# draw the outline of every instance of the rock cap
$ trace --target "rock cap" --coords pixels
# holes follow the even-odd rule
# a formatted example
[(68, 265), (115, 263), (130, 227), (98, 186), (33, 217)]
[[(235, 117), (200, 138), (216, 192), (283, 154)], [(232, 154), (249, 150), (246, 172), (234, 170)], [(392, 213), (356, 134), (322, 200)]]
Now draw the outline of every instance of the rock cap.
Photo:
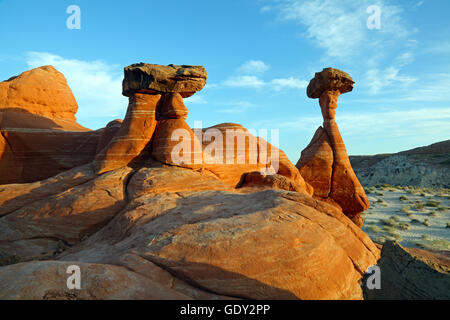
[(141, 62), (124, 68), (123, 95), (128, 96), (134, 93), (161, 94), (162, 93), (179, 93), (184, 98), (189, 97), (202, 89), (206, 83), (207, 75), (205, 68), (203, 66), (177, 65), (171, 64), (167, 66), (143, 63)]
[(341, 93), (349, 92), (353, 90), (353, 84), (355, 83), (351, 77), (345, 72), (337, 69), (331, 68), (324, 68), (321, 72), (317, 72), (314, 77), (310, 82), (307, 88), (307, 96), (314, 99), (319, 98), (324, 91), (333, 90), (337, 90)]

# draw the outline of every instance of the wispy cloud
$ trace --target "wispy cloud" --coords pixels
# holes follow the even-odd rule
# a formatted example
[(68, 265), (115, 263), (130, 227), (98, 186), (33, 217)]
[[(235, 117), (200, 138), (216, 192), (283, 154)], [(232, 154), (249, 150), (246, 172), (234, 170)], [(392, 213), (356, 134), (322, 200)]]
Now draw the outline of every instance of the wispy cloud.
[[(423, 135), (427, 135), (439, 137), (447, 136), (450, 131), (450, 106), (446, 108), (425, 108), (414, 110), (398, 110), (369, 112), (351, 113), (337, 113), (336, 119), (342, 133), (349, 136), (366, 137), (377, 137), (382, 140), (397, 137), (415, 137), (419, 131)], [(287, 120), (277, 119), (259, 122), (258, 127), (265, 127), (292, 130), (300, 132), (305, 131), (310, 131), (311, 128), (318, 127), (323, 121), (321, 116), (315, 116), (311, 117), (297, 117)]]
[[(294, 21), (305, 27), (304, 35), (310, 39), (319, 47), (324, 49), (327, 56), (345, 60), (358, 55), (363, 51), (374, 49), (382, 43), (385, 47), (388, 41), (396, 40), (398, 46), (398, 39), (408, 38), (409, 32), (400, 15), (401, 11), (400, 7), (389, 4), (383, 0), (342, 0), (338, 1), (332, 0), (309, 0), (305, 1), (289, 0), (270, 1), (277, 9), (280, 19)], [(369, 16), (366, 10), (371, 5), (377, 5), (382, 9), (381, 24), (381, 30), (369, 30), (366, 23)]]
[(190, 97), (186, 98), (184, 98), (185, 103), (188, 104), (198, 104), (196, 105), (206, 104), (208, 103), (204, 95), (198, 93)]
[(416, 78), (409, 76), (399, 74), (400, 69), (393, 67), (388, 67), (383, 70), (375, 69), (369, 69), (366, 74), (366, 83), (370, 86), (369, 93), (373, 95), (378, 94), (382, 89), (391, 85), (398, 84), (402, 85), (407, 86), (417, 80)]
[(26, 63), (33, 68), (45, 65), (53, 65), (56, 69), (64, 74), (75, 96), (79, 105), (79, 111), (76, 117), (91, 117), (95, 116), (108, 117), (122, 117), (127, 107), (127, 102), (126, 98), (122, 96), (122, 68), (115, 65), (111, 65), (101, 61), (86, 61), (64, 58), (58, 55), (46, 52), (28, 52), (26, 56)]
[(270, 69), (270, 66), (260, 60), (251, 60), (244, 63), (244, 64), (239, 67), (237, 71), (241, 74), (251, 75), (254, 74), (259, 74), (265, 72)]
[(224, 107), (226, 108), (219, 109), (218, 112), (232, 114), (239, 114), (244, 112), (248, 110), (257, 106), (254, 103), (246, 101), (229, 101), (227, 102), (219, 102), (218, 105), (226, 106)]
[(303, 89), (307, 87), (309, 82), (305, 80), (301, 80), (296, 78), (290, 77), (288, 78), (277, 78), (270, 81), (269, 84), (273, 87), (275, 91), (279, 91), (285, 89), (285, 88), (296, 89)]
[(263, 80), (256, 76), (242, 75), (244, 76), (235, 76), (231, 77), (224, 81), (223, 85), (231, 87), (242, 87), (259, 88), (265, 85), (265, 83)]

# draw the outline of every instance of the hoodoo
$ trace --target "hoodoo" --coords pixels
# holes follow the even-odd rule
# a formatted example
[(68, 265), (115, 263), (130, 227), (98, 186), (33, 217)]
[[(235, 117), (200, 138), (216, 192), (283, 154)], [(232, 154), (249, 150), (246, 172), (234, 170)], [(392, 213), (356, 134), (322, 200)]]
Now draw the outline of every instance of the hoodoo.
[(302, 151), (300, 159), (296, 165), (305, 180), (314, 187), (314, 195), (337, 203), (346, 215), (350, 217), (358, 226), (362, 226), (361, 213), (369, 208), (369, 202), (364, 191), (353, 170), (335, 118), (338, 97), (342, 94), (353, 90), (354, 81), (346, 72), (331, 68), (327, 68), (320, 72), (316, 73), (314, 78), (310, 82), (307, 88), (307, 95), (311, 98), (318, 98), (323, 118), (323, 127), (319, 127), (309, 145)]

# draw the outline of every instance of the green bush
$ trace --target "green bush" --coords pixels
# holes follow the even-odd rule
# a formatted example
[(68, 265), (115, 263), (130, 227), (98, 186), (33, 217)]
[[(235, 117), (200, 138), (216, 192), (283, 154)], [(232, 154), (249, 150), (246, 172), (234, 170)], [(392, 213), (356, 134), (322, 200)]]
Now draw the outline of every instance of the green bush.
[(427, 202), (426, 201), (425, 206), (430, 207), (435, 207), (435, 208), (439, 207), (439, 206), (441, 202), (439, 201), (433, 201), (431, 200)]

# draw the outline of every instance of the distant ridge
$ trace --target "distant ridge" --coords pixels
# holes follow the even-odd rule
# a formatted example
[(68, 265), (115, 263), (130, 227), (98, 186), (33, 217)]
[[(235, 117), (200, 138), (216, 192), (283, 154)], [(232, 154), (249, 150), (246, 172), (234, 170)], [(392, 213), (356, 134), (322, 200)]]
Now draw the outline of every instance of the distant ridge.
[(351, 163), (358, 178), (364, 186), (370, 186), (385, 183), (393, 185), (409, 185), (423, 187), (450, 188), (450, 139), (425, 146), (412, 149), (392, 154), (381, 154), (370, 156), (350, 156)]

